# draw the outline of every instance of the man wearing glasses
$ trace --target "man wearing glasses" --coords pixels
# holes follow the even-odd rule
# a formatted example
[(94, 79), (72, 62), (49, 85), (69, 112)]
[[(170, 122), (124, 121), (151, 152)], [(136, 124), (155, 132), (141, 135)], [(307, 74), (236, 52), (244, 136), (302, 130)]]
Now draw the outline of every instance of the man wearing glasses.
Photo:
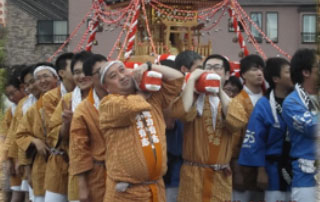
[(78, 176), (78, 180), (79, 198), (80, 202), (90, 201), (91, 202), (102, 202), (105, 191), (105, 185), (106, 171), (104, 157), (105, 159), (105, 148), (104, 139), (99, 127), (99, 113), (98, 108), (100, 101), (107, 93), (102, 87), (100, 81), (99, 72), (102, 67), (106, 66), (107, 60), (103, 55), (95, 54), (84, 62), (83, 69), (85, 76), (92, 78), (93, 86), (88, 95), (78, 106), (73, 116), (70, 131), (70, 148), (69, 152), (70, 160), (70, 175)]
[[(183, 152), (182, 154), (184, 162), (181, 169), (178, 201), (184, 202), (203, 201), (209, 201), (213, 200), (223, 202), (231, 200), (231, 193), (232, 189), (231, 182), (231, 174), (229, 165), (232, 151), (231, 147), (232, 143), (232, 137), (224, 125), (223, 121), (227, 111), (228, 105), (230, 99), (221, 87), (228, 78), (230, 69), (228, 61), (222, 55), (211, 55), (204, 61), (204, 69), (196, 69), (190, 76), (184, 89), (181, 97), (175, 102), (173, 108), (173, 115), (184, 121)], [(217, 74), (221, 77), (219, 92), (215, 94), (195, 93), (194, 90), (196, 82), (202, 74), (208, 72)]]

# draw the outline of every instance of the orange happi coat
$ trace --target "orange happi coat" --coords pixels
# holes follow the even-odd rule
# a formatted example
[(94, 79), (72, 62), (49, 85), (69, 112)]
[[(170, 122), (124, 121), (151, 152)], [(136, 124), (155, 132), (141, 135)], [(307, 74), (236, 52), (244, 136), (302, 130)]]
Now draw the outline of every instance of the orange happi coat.
[[(165, 201), (164, 185), (162, 178), (166, 171), (167, 167), (165, 129), (165, 123), (163, 117), (162, 109), (167, 107), (172, 100), (177, 97), (180, 91), (183, 79), (176, 80), (164, 83), (160, 91), (151, 95), (147, 100), (140, 95), (130, 95), (126, 96), (118, 95), (108, 95), (101, 101), (100, 108), (100, 127), (105, 138), (106, 150), (106, 163), (108, 171), (107, 176), (107, 190), (104, 198), (104, 202), (111, 201), (116, 202), (129, 201), (150, 202)], [(131, 184), (129, 188), (123, 192), (116, 191), (116, 184), (119, 182), (125, 182)], [(150, 130), (149, 134), (146, 130)]]
[(205, 97), (202, 115), (198, 115), (196, 104), (191, 108), (189, 112), (185, 112), (183, 105), (182, 98), (178, 99), (173, 105), (173, 111), (172, 115), (181, 119), (184, 123), (183, 150), (183, 160), (194, 163), (198, 165), (183, 164), (180, 173), (180, 179), (178, 201), (183, 202), (193, 201), (216, 202), (221, 202), (230, 201), (232, 189), (231, 176), (226, 174), (223, 170), (215, 171), (210, 168), (201, 167), (200, 165), (208, 165), (217, 164), (228, 165), (230, 162), (232, 154), (232, 144), (233, 134), (225, 127), (225, 121), (222, 115), (221, 104), (218, 105), (215, 123), (215, 128), (213, 125), (213, 118), (208, 96)]
[(70, 131), (70, 147), (69, 151), (70, 161), (70, 175), (86, 174), (90, 196), (90, 202), (99, 202), (103, 201), (103, 197), (105, 192), (105, 186), (106, 172), (104, 160), (105, 160), (105, 148), (104, 139), (102, 134), (99, 128), (99, 113), (94, 105), (93, 90), (91, 90), (87, 98), (80, 103), (77, 107), (75, 111), (73, 116), (72, 123)]
[(229, 129), (236, 134), (234, 137), (232, 144), (233, 144), (233, 152), (232, 157), (231, 166), (233, 173), (233, 188), (237, 190), (252, 190), (256, 189), (255, 187), (255, 183), (257, 176), (257, 170), (253, 168), (246, 167), (240, 166), (237, 162), (238, 157), (242, 146), (243, 138), (244, 138), (250, 116), (253, 109), (253, 105), (247, 92), (243, 89), (235, 98), (233, 98), (229, 104), (228, 111), (226, 118), (226, 124)]

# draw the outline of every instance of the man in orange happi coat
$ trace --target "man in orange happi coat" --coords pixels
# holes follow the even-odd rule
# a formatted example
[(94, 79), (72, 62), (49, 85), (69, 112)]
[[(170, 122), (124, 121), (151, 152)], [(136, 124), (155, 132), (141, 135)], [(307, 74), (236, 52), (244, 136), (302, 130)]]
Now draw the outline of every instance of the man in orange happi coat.
[(59, 102), (51, 117), (49, 125), (49, 131), (47, 139), (47, 142), (52, 151), (48, 159), (46, 170), (45, 186), (47, 190), (45, 200), (47, 202), (57, 202), (78, 201), (78, 183), (77, 178), (68, 173), (69, 163), (69, 131), (73, 113), (80, 102), (87, 97), (92, 86), (92, 80), (84, 75), (83, 70), (83, 62), (92, 54), (85, 51), (83, 51), (74, 55), (71, 62), (71, 70), (76, 87), (73, 91), (64, 95)]
[[(62, 97), (73, 90), (75, 85), (73, 79), (71, 71), (71, 61), (74, 53), (64, 53), (59, 56), (56, 61), (56, 66), (57, 72), (61, 81), (59, 85), (55, 88), (50, 91), (43, 96), (43, 111), (45, 116), (47, 133), (46, 144), (48, 146), (49, 152), (48, 156), (54, 156), (60, 154), (55, 153), (55, 149), (52, 147), (49, 136), (50, 131), (49, 130), (50, 120), (55, 109)], [(57, 202), (61, 201), (61, 198), (67, 198), (61, 190), (63, 186), (60, 182), (57, 177), (51, 169), (47, 169), (52, 165), (48, 163), (49, 161), (49, 157), (48, 157), (45, 176), (45, 191), (46, 189), (45, 197), (45, 201), (49, 201), (46, 199), (50, 198)], [(56, 168), (57, 171), (62, 169)]]
[[(8, 143), (8, 159), (11, 165), (11, 169), (12, 178), (19, 178), (23, 177), (20, 188), (17, 187), (19, 191), (29, 192), (29, 198), (32, 199), (33, 197), (26, 178), (24, 166), (22, 166), (26, 164), (23, 152), (18, 146), (16, 143), (16, 135), (17, 129), (22, 120), (22, 119), (28, 108), (32, 106), (37, 100), (40, 96), (40, 91), (33, 77), (34, 68), (33, 64), (23, 69), (20, 75), (21, 81), (24, 85), (25, 91), (30, 94), (21, 100), (16, 108), (12, 123), (6, 141)], [(15, 200), (13, 195), (13, 201), (17, 201), (16, 198)], [(25, 199), (23, 199), (17, 200), (21, 201)]]
[[(166, 171), (167, 167), (165, 128), (162, 109), (165, 108), (179, 95), (183, 81), (183, 74), (166, 66), (155, 65), (150, 63), (142, 65), (132, 72), (126, 68), (122, 62), (118, 61), (107, 62), (101, 72), (101, 82), (109, 94), (102, 100), (99, 108), (100, 114), (100, 126), (105, 139), (106, 147), (106, 166), (108, 170), (106, 180), (106, 193), (104, 198), (104, 202), (112, 201), (113, 202), (131, 201), (144, 202), (151, 202), (165, 201), (165, 190), (162, 178)], [(143, 73), (147, 70), (151, 70), (159, 72), (163, 75), (163, 82), (161, 90), (151, 94), (142, 92), (135, 87), (135, 82), (139, 85)]]
[(5, 87), (5, 93), (11, 102), (13, 102), (13, 106), (11, 108), (11, 115), (13, 116), (11, 122), (10, 121), (10, 126), (6, 133), (5, 147), (5, 151), (4, 152), (7, 156), (8, 160), (10, 179), (10, 188), (12, 191), (12, 196), (11, 201), (16, 202), (22, 201), (23, 199), (24, 194), (22, 190), (21, 189), (22, 176), (18, 175), (15, 171), (15, 167), (16, 159), (15, 157), (14, 159), (11, 151), (10, 148), (13, 143), (12, 132), (16, 127), (16, 121), (15, 121), (17, 114), (21, 109), (23, 103), (26, 99), (25, 93), (23, 88), (20, 88), (21, 84), (20, 80), (12, 76), (7, 83)]
[[(16, 135), (16, 141), (18, 145), (26, 154), (29, 158), (29, 162), (25, 169), (32, 171), (27, 174), (31, 179), (30, 184), (33, 187), (34, 199), (35, 202), (43, 202), (45, 193), (44, 186), (44, 181), (46, 164), (45, 160), (48, 153), (48, 149), (45, 143), (46, 135), (46, 121), (45, 116), (43, 112), (43, 99), (44, 95), (38, 99), (38, 101), (31, 106), (26, 113), (23, 118), (21, 124), (19, 124)], [(34, 72), (34, 76), (38, 86), (42, 94), (44, 94), (50, 90), (56, 87), (58, 82), (58, 75), (53, 67), (48, 65), (43, 65), (37, 66)]]
[[(228, 61), (223, 56), (215, 54), (208, 57), (204, 63), (204, 70), (200, 69), (195, 70), (190, 76), (184, 89), (181, 98), (176, 101), (173, 105), (173, 116), (177, 116), (184, 122), (183, 151), (183, 158), (184, 162), (180, 172), (180, 181), (178, 201), (185, 202), (201, 201), (206, 202), (223, 202), (231, 200), (232, 185), (231, 182), (231, 171), (229, 165), (232, 152), (232, 135), (224, 125), (224, 121), (230, 99), (227, 94), (223, 91), (221, 87), (228, 78), (230, 69)], [(206, 73), (215, 74), (220, 80), (220, 87), (218, 92), (212, 93), (199, 92), (195, 93), (195, 87), (197, 82), (201, 75)]]
[(107, 93), (102, 87), (99, 77), (99, 70), (106, 65), (107, 61), (105, 57), (99, 54), (95, 54), (84, 62), (83, 69), (85, 76), (92, 78), (93, 83), (93, 87), (90, 91), (88, 96), (77, 107), (73, 115), (70, 131), (70, 147), (69, 151), (70, 161), (70, 168), (69, 166), (70, 175), (78, 176), (79, 202), (99, 202), (103, 201), (105, 190), (105, 183), (106, 171), (104, 157), (105, 159), (105, 148), (104, 139), (99, 127), (99, 115), (98, 108), (100, 101)]

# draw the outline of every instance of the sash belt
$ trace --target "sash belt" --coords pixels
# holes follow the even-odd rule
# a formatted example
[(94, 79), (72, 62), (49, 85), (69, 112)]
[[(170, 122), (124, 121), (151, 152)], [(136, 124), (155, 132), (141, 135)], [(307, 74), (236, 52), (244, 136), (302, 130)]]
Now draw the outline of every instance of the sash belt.
[(50, 153), (53, 155), (63, 155), (66, 153), (62, 150), (61, 150), (54, 148), (50, 148)]
[(116, 188), (115, 186), (116, 191), (121, 192), (125, 192), (128, 188), (132, 186), (145, 185), (150, 185), (155, 184), (159, 181), (158, 180), (154, 180), (152, 181), (147, 181), (140, 183), (134, 184), (126, 182), (120, 182), (116, 183)]
[(67, 163), (69, 162), (69, 158), (67, 154), (64, 150), (60, 150), (56, 148), (50, 148), (50, 154), (54, 155), (58, 155), (62, 156), (62, 157), (65, 161)]
[(215, 171), (223, 170), (224, 169), (228, 167), (230, 165), (226, 164), (204, 164), (196, 162), (192, 162), (190, 161), (184, 160), (184, 164), (192, 166), (196, 166), (205, 168), (209, 168)]

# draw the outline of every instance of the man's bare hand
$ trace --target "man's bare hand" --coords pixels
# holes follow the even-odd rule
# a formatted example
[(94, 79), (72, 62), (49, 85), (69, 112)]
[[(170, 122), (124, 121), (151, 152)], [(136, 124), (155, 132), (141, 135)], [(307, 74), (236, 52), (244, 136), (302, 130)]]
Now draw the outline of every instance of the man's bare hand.
[(266, 172), (264, 167), (259, 167), (258, 171), (257, 182), (257, 186), (259, 189), (266, 190), (268, 187), (268, 176)]
[(79, 198), (80, 202), (88, 202), (92, 201), (90, 199), (90, 194), (89, 189), (87, 183), (86, 175), (84, 174), (82, 174), (78, 176), (79, 195)]
[(15, 161), (14, 166), (15, 164), (15, 171), (18, 176), (22, 177), (23, 175), (23, 167), (17, 162), (19, 161)]
[(14, 162), (11, 158), (10, 160), (9, 158), (8, 162), (7, 166), (8, 165), (7, 169), (9, 169), (7, 171), (10, 175), (15, 176), (16, 174), (14, 163)]
[(72, 118), (73, 114), (71, 106), (72, 106), (71, 101), (70, 102), (69, 106), (67, 105), (63, 99), (62, 100), (62, 121), (64, 124), (68, 124), (70, 125)]
[(143, 64), (141, 65), (132, 71), (132, 76), (138, 86), (139, 86), (139, 85), (141, 82), (143, 74), (148, 69), (147, 64)]
[(35, 146), (37, 150), (38, 153), (46, 157), (49, 152), (49, 147), (41, 140), (37, 138), (34, 138), (32, 142)]
[(198, 80), (201, 75), (207, 71), (200, 69), (196, 69), (196, 70), (192, 72), (189, 78), (189, 80), (193, 80), (194, 81)]

